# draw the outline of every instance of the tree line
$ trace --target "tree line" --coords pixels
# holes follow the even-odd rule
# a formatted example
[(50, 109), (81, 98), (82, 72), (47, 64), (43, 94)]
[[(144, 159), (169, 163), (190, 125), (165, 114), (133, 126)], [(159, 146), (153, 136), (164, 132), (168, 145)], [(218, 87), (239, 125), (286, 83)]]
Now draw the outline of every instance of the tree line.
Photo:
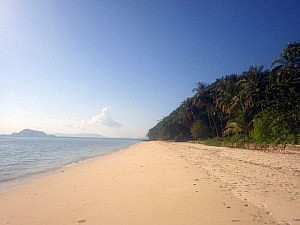
[(244, 140), (248, 142), (267, 144), (300, 144), (300, 42), (294, 42), (286, 45), (279, 58), (275, 59), (271, 65), (271, 70), (265, 70), (263, 66), (252, 66), (246, 71), (240, 74), (234, 74), (221, 77), (211, 84), (203, 82), (199, 82), (194, 90), (194, 95), (182, 102), (180, 106), (160, 121), (154, 127), (149, 130), (147, 135), (150, 140), (175, 140), (179, 141), (196, 140), (203, 140), (215, 138), (221, 138), (231, 140)]

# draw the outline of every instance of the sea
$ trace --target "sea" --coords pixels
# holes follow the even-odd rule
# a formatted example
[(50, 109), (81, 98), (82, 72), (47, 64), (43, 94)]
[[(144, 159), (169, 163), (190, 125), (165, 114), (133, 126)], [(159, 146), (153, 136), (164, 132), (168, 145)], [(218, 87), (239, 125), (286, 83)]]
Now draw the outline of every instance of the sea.
[(122, 139), (104, 138), (52, 137), (34, 137), (0, 137), (0, 191), (10, 188), (34, 178), (57, 170), (63, 167), (69, 166), (89, 159), (107, 154), (121, 149), (141, 141), (137, 139)]

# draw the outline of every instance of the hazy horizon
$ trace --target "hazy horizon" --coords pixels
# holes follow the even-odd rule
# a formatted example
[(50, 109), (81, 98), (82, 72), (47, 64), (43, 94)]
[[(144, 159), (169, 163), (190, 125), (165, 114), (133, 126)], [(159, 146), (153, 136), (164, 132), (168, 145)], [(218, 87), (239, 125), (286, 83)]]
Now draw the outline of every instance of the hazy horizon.
[(63, 133), (57, 132), (51, 133), (47, 133), (42, 130), (36, 130), (29, 128), (23, 128), (25, 129), (15, 131), (11, 133), (0, 133), (0, 135), (11, 135), (15, 133), (20, 133), (22, 131), (26, 130), (37, 131), (46, 133), (48, 135), (62, 136), (66, 136), (67, 138), (67, 135), (94, 135), (92, 136), (96, 135), (100, 137), (104, 137), (104, 136), (98, 133)]
[(122, 137), (143, 138), (151, 127), (177, 107), (185, 99), (193, 95), (192, 90), (200, 80), (210, 83), (224, 75), (245, 71), (252, 65), (264, 65), (268, 69), (273, 59), (277, 58), (286, 44), (300, 40), (300, 1), (288, 1), (283, 3), (279, 1), (229, 1), (225, 3), (221, 1), (59, 1), (25, 1), (5, 0), (0, 2), (0, 90), (0, 134), (9, 134), (26, 128), (43, 131), (49, 134), (58, 133), (94, 133), (109, 137)]

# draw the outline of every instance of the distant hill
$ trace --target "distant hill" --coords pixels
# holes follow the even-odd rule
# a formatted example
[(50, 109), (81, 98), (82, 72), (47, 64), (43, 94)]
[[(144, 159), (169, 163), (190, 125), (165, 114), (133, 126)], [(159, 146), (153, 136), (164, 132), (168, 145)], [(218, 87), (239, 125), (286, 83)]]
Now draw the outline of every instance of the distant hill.
[(60, 137), (79, 137), (94, 138), (105, 138), (105, 137), (99, 134), (89, 133), (73, 134), (56, 133), (55, 133), (55, 136)]
[(85, 133), (73, 134), (55, 133), (55, 135), (49, 135), (42, 131), (38, 131), (30, 129), (25, 129), (19, 132), (15, 132), (10, 135), (5, 134), (1, 135), (0, 136), (1, 137), (74, 137), (93, 138), (105, 138), (105, 137), (99, 134), (91, 133)]
[(25, 129), (19, 132), (15, 132), (10, 135), (10, 136), (17, 137), (54, 137), (54, 135), (49, 135), (42, 131), (38, 131), (29, 129)]

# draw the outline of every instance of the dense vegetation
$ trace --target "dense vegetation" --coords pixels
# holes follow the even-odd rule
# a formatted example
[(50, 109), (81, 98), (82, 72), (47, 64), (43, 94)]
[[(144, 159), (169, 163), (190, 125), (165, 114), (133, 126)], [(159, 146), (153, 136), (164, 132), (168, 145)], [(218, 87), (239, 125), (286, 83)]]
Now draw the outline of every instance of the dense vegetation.
[(224, 76), (213, 83), (209, 85), (200, 81), (194, 90), (195, 94), (191, 97), (182, 102), (182, 104), (168, 116), (162, 119), (157, 125), (150, 129), (147, 136), (152, 140), (176, 140), (181, 141), (192, 140), (225, 139), (235, 141), (241, 141), (266, 144), (300, 144), (300, 43), (287, 44), (280, 56), (271, 63), (271, 71), (263, 69), (263, 66), (251, 66), (246, 72)]

